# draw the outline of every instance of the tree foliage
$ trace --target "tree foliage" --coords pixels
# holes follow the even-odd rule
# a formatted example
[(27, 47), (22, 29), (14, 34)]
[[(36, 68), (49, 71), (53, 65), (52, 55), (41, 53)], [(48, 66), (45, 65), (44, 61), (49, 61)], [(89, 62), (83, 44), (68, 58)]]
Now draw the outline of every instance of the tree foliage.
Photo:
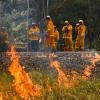
[[(11, 32), (17, 34), (24, 34), (26, 32), (27, 24), (28, 22), (30, 26), (33, 20), (34, 21), (38, 23), (40, 23), (44, 18), (47, 14), (48, 11), (48, 13), (52, 18), (55, 24), (56, 25), (57, 25), (59, 31), (61, 32), (61, 29), (65, 20), (70, 20), (72, 22), (73, 26), (77, 23), (79, 19), (83, 19), (84, 20), (87, 27), (87, 32), (89, 35), (93, 35), (93, 36), (95, 40), (95, 45), (97, 42), (96, 48), (99, 48), (100, 46), (99, 40), (100, 36), (99, 34), (100, 30), (100, 20), (99, 22), (100, 13), (99, 15), (100, 9), (100, 0), (0, 0), (4, 2), (4, 6), (5, 10), (4, 9), (6, 21), (7, 24), (6, 25), (8, 29)], [(93, 27), (94, 29), (93, 33), (91, 33), (90, 28)], [(28, 8), (28, 2), (26, 1), (29, 1), (29, 10)], [(47, 8), (47, 1), (50, 1), (48, 2), (49, 4)], [(28, 15), (28, 20), (27, 18)], [(29, 14), (28, 12), (29, 11)]]
[[(77, 23), (79, 19), (83, 19), (84, 20), (87, 27), (87, 37), (90, 38), (94, 39), (94, 42), (93, 42), (96, 49), (100, 50), (100, 41), (99, 43), (100, 36), (99, 31), (100, 33), (100, 19), (99, 21), (100, 13), (99, 15), (100, 9), (100, 0), (53, 0), (55, 1), (50, 10), (50, 16), (51, 14), (54, 20), (56, 25), (57, 24), (60, 30), (61, 28), (61, 27), (63, 24), (65, 20), (70, 20), (72, 23), (74, 27), (75, 23)], [(93, 27), (93, 32), (91, 32), (91, 28)]]

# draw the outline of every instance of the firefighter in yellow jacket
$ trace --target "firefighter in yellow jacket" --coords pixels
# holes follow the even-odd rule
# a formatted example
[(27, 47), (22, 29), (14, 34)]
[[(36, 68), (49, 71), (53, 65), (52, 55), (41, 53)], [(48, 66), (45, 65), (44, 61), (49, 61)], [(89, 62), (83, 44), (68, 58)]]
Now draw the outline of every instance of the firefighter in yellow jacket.
[(46, 17), (47, 25), (47, 38), (45, 42), (48, 42), (46, 43), (47, 47), (51, 47), (52, 50), (54, 47), (53, 43), (54, 45), (53, 41), (55, 36), (54, 33), (54, 25), (52, 20), (50, 16), (48, 16)]
[(65, 21), (64, 24), (65, 24), (62, 29), (62, 30), (64, 34), (63, 36), (64, 40), (65, 47), (68, 46), (68, 50), (71, 51), (73, 48), (72, 33), (72, 28), (73, 30), (72, 26), (69, 21)]
[(34, 23), (32, 23), (32, 27), (28, 30), (28, 33), (30, 37), (30, 39), (34, 40), (38, 40), (39, 37), (38, 34), (33, 34), (36, 33), (40, 33), (40, 30), (38, 26)]
[(79, 20), (79, 24), (80, 24), (78, 29), (78, 33), (76, 41), (76, 49), (79, 50), (84, 50), (84, 43), (86, 30), (86, 27), (83, 20)]
[(39, 46), (40, 34), (40, 30), (38, 26), (38, 25), (35, 24), (37, 23), (32, 23), (32, 27), (30, 29), (29, 27), (28, 33), (31, 46), (30, 45), (31, 51), (38, 51), (39, 50)]
[(80, 24), (78, 22), (75, 27), (76, 34), (77, 33), (78, 33), (79, 28)]
[(57, 42), (59, 39), (59, 33), (56, 26), (54, 26), (54, 33), (50, 35), (50, 44), (53, 51), (56, 51), (57, 49)]
[(76, 38), (75, 45), (75, 50), (78, 50), (79, 48), (79, 37), (78, 32), (79, 34), (79, 28), (80, 24), (78, 22), (75, 27), (75, 31), (77, 36)]

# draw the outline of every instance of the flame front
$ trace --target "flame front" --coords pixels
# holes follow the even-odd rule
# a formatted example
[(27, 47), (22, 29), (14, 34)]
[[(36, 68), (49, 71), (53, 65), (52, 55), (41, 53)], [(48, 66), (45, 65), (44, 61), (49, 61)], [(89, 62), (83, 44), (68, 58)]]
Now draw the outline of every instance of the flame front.
[(100, 61), (100, 55), (96, 53), (95, 54), (93, 58), (91, 54), (89, 55), (91, 64), (90, 66), (88, 65), (86, 65), (83, 71), (83, 73), (82, 78), (86, 80), (87, 79), (92, 75), (92, 71), (94, 70), (96, 66), (96, 62)]
[[(51, 60), (51, 67), (54, 67), (58, 73), (58, 82), (61, 87), (62, 85), (67, 88), (72, 87), (78, 85), (79, 81), (78, 79), (81, 77), (81, 78), (85, 80), (89, 79), (92, 74), (92, 72), (95, 68), (96, 66), (96, 62), (100, 61), (100, 55), (96, 53), (95, 52), (95, 57), (93, 57), (90, 53), (90, 59), (91, 65), (86, 65), (83, 71), (83, 72), (82, 76), (80, 76), (78, 75), (80, 74), (75, 71), (71, 71), (72, 75), (68, 75), (70, 74), (68, 72), (66, 77), (65, 73), (64, 73), (61, 69), (60, 63), (57, 61), (52, 60), (52, 58), (58, 57), (57, 56), (53, 54), (49, 54), (51, 55), (49, 56)], [(70, 78), (67, 77), (69, 76)]]
[(21, 65), (19, 61), (19, 57), (16, 52), (15, 46), (12, 46), (11, 48), (11, 52), (9, 54), (11, 57), (11, 62), (12, 62), (10, 66), (9, 65), (9, 70), (11, 74), (14, 78), (13, 88), (14, 87), (16, 91), (16, 92), (19, 96), (25, 100), (27, 100), (31, 97), (35, 97), (34, 96), (38, 97), (42, 95), (41, 92), (41, 87), (40, 86), (36, 84), (37, 85), (33, 85), (33, 84), (28, 74), (28, 73), (25, 72)]
[(3, 100), (3, 96), (1, 92), (0, 93), (0, 100)]
[[(11, 58), (11, 63), (9, 67), (9, 70), (11, 74), (14, 78), (13, 86), (16, 92), (21, 98), (25, 100), (29, 100), (30, 97), (38, 97), (42, 96), (41, 89), (41, 87), (39, 85), (35, 84), (33, 84), (28, 74), (24, 71), (23, 66), (21, 66), (19, 59), (19, 57), (16, 52), (15, 46), (13, 46), (11, 47), (11, 51), (12, 52), (8, 53)], [(50, 66), (55, 68), (58, 73), (58, 77), (57, 81), (60, 87), (61, 86), (65, 86), (63, 87), (68, 88), (73, 87), (79, 84), (79, 80), (80, 78), (85, 80), (89, 79), (92, 74), (92, 71), (95, 69), (96, 65), (97, 62), (100, 61), (100, 55), (96, 53), (95, 54), (93, 57), (91, 53), (89, 57), (89, 59), (87, 55), (88, 60), (90, 60), (91, 65), (85, 65), (85, 67), (83, 71), (83, 74), (81, 75), (75, 71), (67, 72), (65, 75), (65, 72), (61, 69), (60, 62), (54, 59), (58, 57), (56, 56), (58, 55), (52, 54), (49, 55), (50, 59), (51, 63), (50, 61)], [(49, 83), (49, 77), (47, 77), (46, 83), (46, 87), (50, 93), (52, 90), (52, 88), (50, 84)], [(16, 96), (14, 99), (16, 100)], [(2, 94), (1, 97), (2, 99)]]
[(58, 74), (58, 82), (59, 86), (63, 86), (67, 88), (72, 87), (76, 85), (77, 85), (78, 81), (77, 83), (77, 72), (74, 72), (73, 70), (72, 75), (70, 79), (67, 77), (68, 75), (69, 77), (68, 73), (67, 76), (66, 76), (64, 72), (60, 69), (60, 63), (57, 61), (53, 61), (55, 62), (51, 62), (51, 66), (52, 66), (57, 70)]
[[(61, 70), (61, 68), (60, 63), (57, 61), (51, 61), (51, 67), (54, 67), (58, 73), (58, 82), (59, 86), (63, 86), (67, 88), (75, 86), (77, 83), (77, 72), (74, 72), (73, 70), (72, 75), (70, 79), (67, 77), (68, 75), (69, 77), (68, 73), (66, 77), (65, 73)], [(49, 55), (52, 57), (56, 57), (56, 55)]]

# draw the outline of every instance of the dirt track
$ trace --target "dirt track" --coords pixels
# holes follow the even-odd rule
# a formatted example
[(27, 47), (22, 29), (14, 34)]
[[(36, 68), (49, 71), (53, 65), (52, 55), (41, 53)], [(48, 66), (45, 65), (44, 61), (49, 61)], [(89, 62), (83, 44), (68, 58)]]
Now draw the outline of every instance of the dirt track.
[[(60, 62), (63, 69), (69, 69), (78, 70), (76, 71), (81, 72), (83, 69), (85, 65), (91, 65), (91, 58), (94, 58), (95, 57), (95, 53), (93, 52), (61, 52), (57, 53), (54, 53), (58, 56), (56, 57), (52, 60), (56, 60)], [(39, 52), (37, 53), (18, 53), (19, 56), (20, 54), (20, 62), (28, 71), (34, 69), (47, 70), (49, 68), (50, 64), (49, 53)], [(8, 69), (7, 68), (9, 65), (11, 61), (10, 60), (8, 56), (4, 53), (0, 53), (0, 65), (4, 67), (2, 68), (4, 71)], [(99, 75), (100, 69), (100, 62), (97, 62), (96, 66), (97, 66), (94, 73), (98, 73)]]

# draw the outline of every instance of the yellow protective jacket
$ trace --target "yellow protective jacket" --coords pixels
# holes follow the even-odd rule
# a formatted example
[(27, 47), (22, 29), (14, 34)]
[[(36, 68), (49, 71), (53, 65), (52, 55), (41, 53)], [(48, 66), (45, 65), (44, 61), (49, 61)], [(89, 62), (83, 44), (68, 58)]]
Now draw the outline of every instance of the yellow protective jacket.
[(35, 26), (37, 27), (32, 27), (28, 30), (28, 34), (31, 35), (33, 33), (39, 33), (40, 31), (39, 27)]
[(64, 27), (63, 25), (62, 32), (66, 33), (67, 31), (67, 25), (65, 25)]
[(53, 43), (51, 42), (56, 43), (59, 39), (59, 33), (56, 29), (53, 34), (50, 35), (50, 42)]
[(68, 37), (72, 37), (72, 25), (68, 25), (67, 29), (68, 28), (67, 38)]
[(54, 32), (54, 25), (52, 21), (53, 20), (49, 20), (47, 23), (47, 32), (48, 30), (51, 36)]
[[(40, 38), (38, 33), (40, 33), (40, 31), (39, 27), (35, 26), (36, 27), (31, 27), (28, 31), (29, 36), (30, 40), (39, 40)], [(34, 33), (36, 34), (33, 34)]]
[(67, 38), (72, 38), (72, 25), (67, 25), (63, 27), (62, 30), (64, 33), (64, 37)]
[(79, 26), (75, 26), (75, 30), (78, 34), (79, 28)]
[(75, 48), (78, 50), (84, 50), (84, 42), (86, 30), (86, 26), (83, 24), (79, 26), (78, 29), (78, 34), (76, 39)]
[(56, 41), (60, 40), (59, 39), (59, 33), (57, 29), (56, 31), (55, 29), (54, 34)]
[(83, 24), (79, 26), (79, 32), (78, 30), (79, 36), (80, 37), (84, 37), (86, 32), (86, 26)]

